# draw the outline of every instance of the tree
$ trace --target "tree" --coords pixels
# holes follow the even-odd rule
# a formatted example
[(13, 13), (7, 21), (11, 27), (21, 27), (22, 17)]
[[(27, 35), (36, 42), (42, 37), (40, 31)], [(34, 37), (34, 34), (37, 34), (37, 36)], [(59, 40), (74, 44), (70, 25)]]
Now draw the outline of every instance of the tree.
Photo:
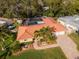
[(43, 28), (37, 31), (35, 31), (34, 36), (35, 39), (40, 41), (44, 41), (47, 42), (52, 41), (56, 39), (56, 37), (50, 28), (51, 27), (43, 27)]
[[(14, 18), (25, 18), (30, 17), (41, 16), (39, 15), (44, 16), (49, 16), (54, 17), (65, 16), (70, 15), (79, 14), (79, 10), (78, 5), (79, 7), (79, 1), (77, 0), (0, 0), (1, 1), (0, 4), (0, 15), (1, 17)], [(48, 8), (46, 11), (44, 7), (48, 7)]]
[(15, 52), (18, 48), (18, 50), (21, 48), (20, 43), (15, 40), (15, 38), (16, 38), (14, 33), (10, 32), (9, 29), (8, 30), (6, 26), (2, 26), (1, 28), (0, 26), (0, 46), (2, 49), (0, 50), (4, 53), (0, 54), (0, 58), (5, 59), (8, 57), (6, 56), (11, 56), (14, 50)]
[[(0, 15), (4, 17), (11, 18), (17, 17), (21, 18), (32, 17), (37, 15), (38, 14), (38, 15), (42, 12), (40, 6), (41, 8), (41, 4), (38, 2), (41, 0), (0, 0), (1, 1), (0, 4)], [(38, 12), (39, 12), (40, 13), (38, 13)]]

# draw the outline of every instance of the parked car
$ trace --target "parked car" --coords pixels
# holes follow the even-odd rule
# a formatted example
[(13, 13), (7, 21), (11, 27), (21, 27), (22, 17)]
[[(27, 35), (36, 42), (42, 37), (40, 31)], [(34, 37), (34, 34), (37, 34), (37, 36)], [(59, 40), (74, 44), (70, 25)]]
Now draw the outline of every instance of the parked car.
[(15, 24), (7, 22), (5, 25), (9, 30), (12, 30), (16, 28), (17, 27), (13, 25)]
[(8, 29), (12, 30), (16, 28), (14, 25), (10, 25), (9, 24)]

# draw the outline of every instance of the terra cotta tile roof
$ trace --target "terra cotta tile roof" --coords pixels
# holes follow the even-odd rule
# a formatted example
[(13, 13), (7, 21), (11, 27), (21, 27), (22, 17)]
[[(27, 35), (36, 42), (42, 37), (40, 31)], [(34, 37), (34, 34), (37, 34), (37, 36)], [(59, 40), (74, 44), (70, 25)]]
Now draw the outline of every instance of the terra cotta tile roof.
[(33, 38), (34, 34), (35, 31), (41, 29), (43, 27), (47, 27), (48, 26), (52, 28), (54, 32), (58, 32), (65, 31), (65, 28), (63, 27), (64, 26), (54, 20), (52, 19), (54, 18), (48, 17), (47, 18), (43, 18), (41, 19), (45, 22), (43, 24), (39, 24), (26, 26), (19, 26), (18, 30), (17, 39), (18, 40), (23, 40), (29, 38)]

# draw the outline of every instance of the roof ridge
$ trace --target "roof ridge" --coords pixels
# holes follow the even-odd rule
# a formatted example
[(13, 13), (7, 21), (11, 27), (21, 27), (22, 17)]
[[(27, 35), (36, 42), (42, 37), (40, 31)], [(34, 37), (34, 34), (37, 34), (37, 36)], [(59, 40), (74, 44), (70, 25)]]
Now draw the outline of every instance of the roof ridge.
[(26, 32), (30, 35), (32, 36), (34, 35), (30, 34), (25, 28), (25, 31), (18, 39), (22, 38)]
[(34, 36), (26, 30), (24, 31), (27, 32), (29, 35)]

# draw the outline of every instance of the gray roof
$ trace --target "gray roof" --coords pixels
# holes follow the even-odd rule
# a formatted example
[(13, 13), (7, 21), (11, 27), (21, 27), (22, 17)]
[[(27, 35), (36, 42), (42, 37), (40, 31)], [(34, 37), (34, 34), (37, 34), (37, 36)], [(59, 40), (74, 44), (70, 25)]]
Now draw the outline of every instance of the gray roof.
[(69, 24), (79, 29), (79, 15), (74, 15), (76, 16), (71, 16), (59, 17), (58, 19), (66, 23), (67, 24)]

